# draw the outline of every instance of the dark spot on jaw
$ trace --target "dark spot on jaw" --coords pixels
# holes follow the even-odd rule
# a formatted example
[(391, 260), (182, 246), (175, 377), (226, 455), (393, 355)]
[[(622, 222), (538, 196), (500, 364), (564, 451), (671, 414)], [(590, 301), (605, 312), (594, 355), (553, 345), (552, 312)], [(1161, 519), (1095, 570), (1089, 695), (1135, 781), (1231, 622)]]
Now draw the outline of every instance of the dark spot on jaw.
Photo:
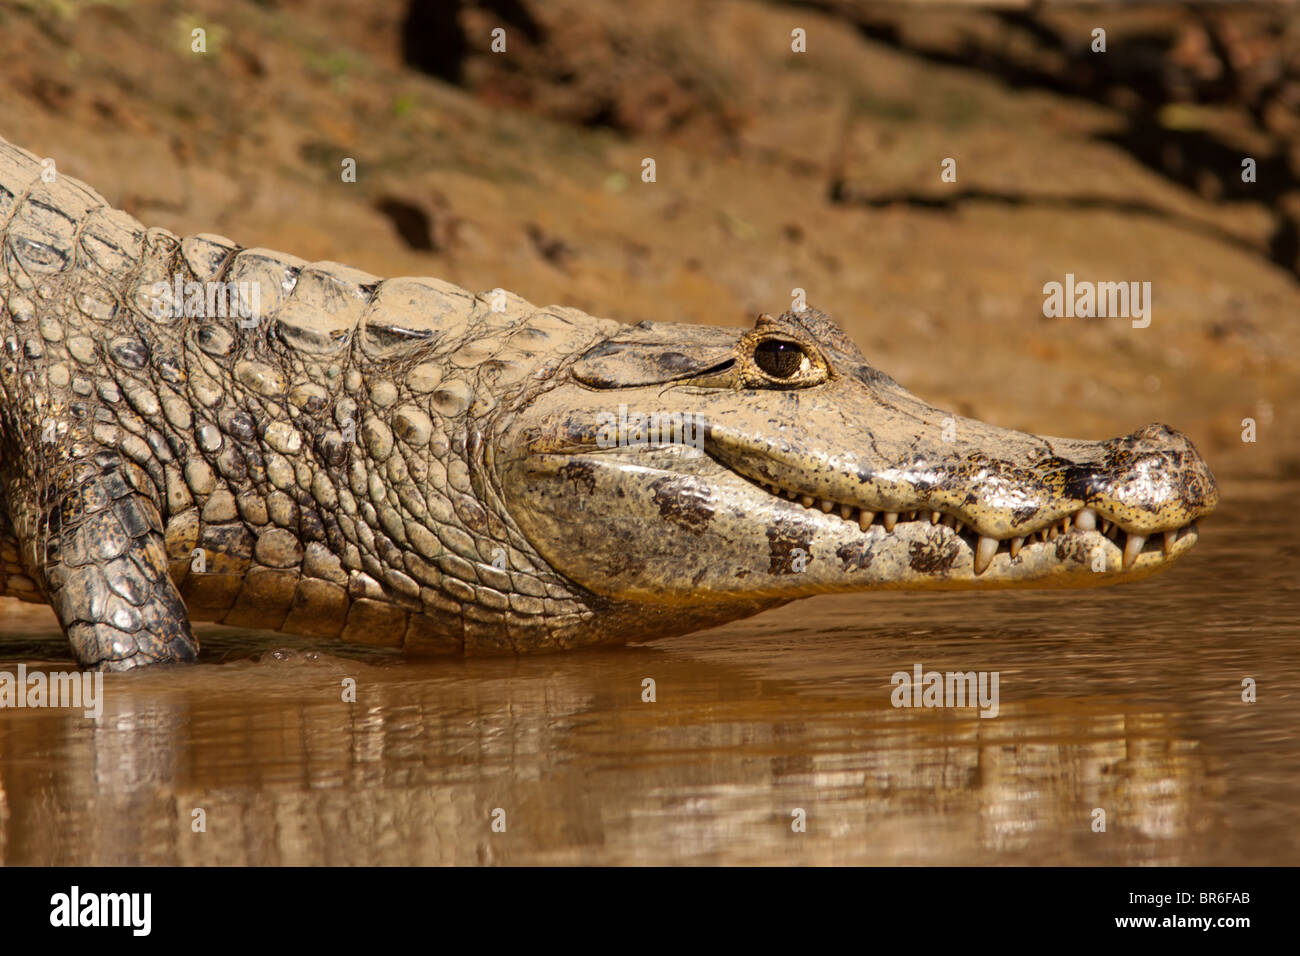
[(779, 519), (765, 530), (769, 543), (769, 573), (775, 575), (784, 575), (800, 573), (793, 568), (794, 549), (802, 549), (808, 562), (812, 561), (811, 548), (812, 531), (802, 529), (792, 529)]
[(840, 559), (843, 571), (850, 572), (864, 570), (870, 567), (874, 557), (874, 553), (871, 549), (869, 540), (861, 540), (840, 546), (837, 550), (835, 555)]
[(1083, 535), (1071, 533), (1058, 536), (1056, 540), (1055, 553), (1058, 560), (1063, 563), (1070, 563), (1089, 564), (1092, 559), (1092, 552)]
[(1035, 506), (1028, 506), (1016, 509), (1012, 513), (1012, 520), (1014, 525), (1019, 526), (1024, 524), (1036, 515), (1039, 509)]
[(912, 542), (909, 546), (909, 561), (911, 568), (919, 573), (942, 573), (951, 569), (960, 552), (956, 536), (944, 533), (938, 534), (931, 532), (925, 541)]
[(583, 461), (572, 461), (564, 465), (560, 470), (560, 475), (565, 479), (573, 482), (575, 495), (581, 485), (587, 495), (594, 493), (595, 487), (594, 467), (591, 463)]
[(615, 580), (639, 577), (645, 570), (645, 562), (638, 557), (633, 548), (629, 547), (619, 551), (612, 555), (608, 569), (608, 574), (610, 578)]
[(662, 517), (685, 530), (699, 534), (714, 517), (714, 511), (709, 501), (709, 487), (690, 477), (668, 476), (652, 482), (653, 497)]

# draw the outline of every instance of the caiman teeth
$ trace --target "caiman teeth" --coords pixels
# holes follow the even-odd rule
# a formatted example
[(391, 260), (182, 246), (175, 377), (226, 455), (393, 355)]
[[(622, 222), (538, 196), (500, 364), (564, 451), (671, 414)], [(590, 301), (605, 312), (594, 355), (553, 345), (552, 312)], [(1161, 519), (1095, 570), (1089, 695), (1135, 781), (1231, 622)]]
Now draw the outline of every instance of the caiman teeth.
[(974, 573), (979, 576), (987, 569), (998, 550), (999, 542), (996, 538), (980, 535), (974, 557)]
[(1148, 536), (1131, 533), (1129, 533), (1127, 539), (1124, 549), (1122, 566), (1124, 570), (1128, 570), (1136, 561), (1144, 546)]
[(978, 576), (986, 572), (1005, 542), (1011, 560), (1016, 560), (1026, 545), (1053, 543), (1057, 538), (1075, 532), (1098, 532), (1122, 547), (1121, 568), (1126, 571), (1132, 568), (1153, 536), (1160, 533), (1162, 557), (1170, 557), (1182, 532), (1194, 526), (1143, 534), (1125, 532), (1118, 524), (1097, 514), (1094, 508), (1086, 506), (1069, 515), (1052, 519), (1046, 526), (1026, 534), (1000, 539), (971, 530), (958, 517), (931, 508), (878, 512), (783, 488), (763, 482), (759, 485), (776, 496), (799, 502), (806, 508), (816, 508), (827, 515), (837, 511), (840, 518), (846, 521), (856, 520), (860, 530), (866, 534), (879, 516), (886, 532), (892, 534), (899, 522), (928, 522), (929, 526), (943, 525), (962, 537), (973, 552), (974, 573)]

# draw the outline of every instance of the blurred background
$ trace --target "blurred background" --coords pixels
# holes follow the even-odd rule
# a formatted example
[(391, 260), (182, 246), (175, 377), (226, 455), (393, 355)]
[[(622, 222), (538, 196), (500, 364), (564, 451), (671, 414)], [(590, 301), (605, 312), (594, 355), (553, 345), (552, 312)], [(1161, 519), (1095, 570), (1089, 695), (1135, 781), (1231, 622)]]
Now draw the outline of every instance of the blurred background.
[[(1292, 514), (1300, 484), (1300, 27), (1294, 5), (1146, 5), (568, 0), (186, 0), (0, 0), (0, 136), (48, 158), (147, 224), (346, 263), (382, 275), (429, 275), (619, 319), (742, 325), (789, 306), (796, 288), (842, 323), (874, 363), (930, 402), (1001, 425), (1051, 435), (1104, 439), (1161, 420), (1189, 433), (1219, 476), (1224, 499), (1197, 549), (1168, 574), (1124, 587), (1089, 592), (879, 593), (815, 598), (710, 632), (615, 651), (540, 658), (414, 661), (213, 626), (202, 629), (204, 666), (109, 677), (102, 719), (56, 710), (0, 710), (0, 860), (4, 863), (1295, 863), (1300, 857), (1300, 620)], [(890, 674), (916, 665), (1002, 673), (1002, 715), (892, 709)], [(1136, 330), (1126, 318), (1044, 318), (1044, 283), (1078, 280), (1152, 283), (1151, 325)], [(68, 667), (68, 647), (48, 609), (0, 602), (1, 666)], [(509, 808), (510, 837), (487, 829), (494, 808)], [(341, 678), (358, 680), (358, 703), (339, 703)], [(791, 807), (808, 809), (808, 832), (791, 833)], [(645, 676), (658, 680), (660, 703), (641, 702)], [(192, 830), (195, 807), (209, 813), (210, 831)], [(1107, 833), (1092, 829), (1095, 808), (1111, 814)], [(1241, 700), (1245, 678), (1259, 683), (1258, 702)]]
[[(354, 0), (8, 0), (0, 5), (0, 135), (55, 162), (143, 221), (185, 234), (204, 230), (313, 259), (334, 259), (383, 275), (436, 275), (477, 291), (501, 285), (539, 304), (562, 303), (616, 319), (748, 324), (759, 311), (788, 309), (795, 287), (842, 323), (873, 362), (936, 405), (1034, 432), (1100, 439), (1163, 420), (1189, 433), (1219, 474), (1300, 476), (1300, 355), (1300, 25), (1294, 6), (861, 3), (841, 0), (784, 3), (753, 0), (459, 0), (361, 3)], [(1043, 318), (1043, 287), (1070, 274), (1095, 281), (1151, 281), (1152, 326), (1136, 330), (1124, 319)], [(1242, 443), (1243, 418), (1256, 421), (1258, 441)], [(356, 159), (356, 183), (341, 181), (343, 159)], [(943, 159), (956, 160), (956, 182), (940, 181)], [(641, 181), (644, 158), (655, 159), (656, 182)], [(192, 30), (204, 29), (206, 53), (192, 52)], [(1256, 182), (1241, 181), (1245, 157), (1255, 160)], [(806, 52), (792, 52), (793, 30), (804, 30)], [(505, 52), (491, 51), (495, 28), (504, 29)], [(1093, 52), (1095, 29), (1105, 29), (1106, 52)]]

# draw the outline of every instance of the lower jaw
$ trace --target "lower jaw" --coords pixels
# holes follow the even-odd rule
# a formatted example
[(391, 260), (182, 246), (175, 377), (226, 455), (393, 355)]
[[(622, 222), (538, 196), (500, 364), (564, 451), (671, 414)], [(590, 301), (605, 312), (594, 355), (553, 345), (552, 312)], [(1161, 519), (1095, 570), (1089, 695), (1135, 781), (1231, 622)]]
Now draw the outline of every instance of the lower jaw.
[(1164, 570), (1190, 550), (1198, 540), (1195, 529), (1185, 529), (1166, 555), (1159, 546), (1141, 553), (1128, 569), (1123, 569), (1123, 551), (1099, 531), (1072, 530), (1046, 542), (1026, 543), (1014, 559), (1006, 550), (999, 552), (980, 575), (974, 573), (974, 551), (951, 529), (922, 522), (899, 523), (891, 533), (877, 526), (866, 532), (820, 533), (801, 540), (796, 532), (785, 539), (789, 546), (768, 542), (754, 558), (733, 539), (731, 548), (721, 553), (705, 575), (681, 594), (668, 594), (671, 585), (642, 593), (634, 586), (618, 595), (624, 599), (649, 601), (678, 600), (688, 604), (704, 595), (795, 598), (817, 594), (871, 590), (966, 590), (1092, 588), (1139, 580)]
[(813, 594), (880, 589), (932, 590), (1099, 587), (1144, 578), (1169, 566), (1193, 547), (1199, 537), (1194, 526), (1183, 529), (1164, 554), (1162, 535), (1155, 535), (1126, 570), (1120, 545), (1098, 531), (1074, 528), (1046, 540), (1025, 541), (1014, 558), (1004, 546), (978, 575), (972, 545), (952, 528), (925, 520), (899, 521), (890, 532), (878, 523), (863, 531), (859, 524), (770, 495), (704, 457), (674, 464), (674, 470), (599, 456), (581, 458), (553, 455), (529, 458), (517, 495), (531, 504), (515, 517), (552, 567), (596, 593), (611, 599), (656, 604), (695, 605), (734, 601), (792, 600)]
[[(1075, 588), (1098, 587), (1142, 579), (1162, 571), (1191, 550), (1199, 538), (1194, 525), (1182, 531), (1167, 553), (1154, 540), (1125, 570), (1123, 548), (1098, 531), (1071, 530), (1049, 540), (1024, 544), (1014, 558), (1005, 550), (999, 551), (981, 574), (975, 574), (973, 549), (943, 526), (926, 528), (923, 523), (896, 527), (892, 534), (873, 528), (862, 548), (871, 552), (870, 563), (853, 583), (842, 579), (852, 575), (851, 566), (839, 568), (842, 584), (827, 582), (829, 590), (884, 589), (976, 589)], [(856, 549), (852, 545), (846, 554), (851, 558)]]

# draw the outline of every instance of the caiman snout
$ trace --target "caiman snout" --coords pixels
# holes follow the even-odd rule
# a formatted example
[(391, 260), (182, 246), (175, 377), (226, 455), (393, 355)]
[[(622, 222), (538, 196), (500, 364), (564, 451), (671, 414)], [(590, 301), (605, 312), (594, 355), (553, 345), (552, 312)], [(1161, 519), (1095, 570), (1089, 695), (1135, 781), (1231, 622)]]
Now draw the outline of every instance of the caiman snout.
[[(1093, 586), (1153, 574), (1190, 550), (1198, 538), (1197, 520), (1214, 510), (1219, 496), (1211, 471), (1186, 436), (1162, 424), (1150, 424), (1122, 437), (1096, 441), (1041, 436), (956, 415), (926, 403), (873, 366), (828, 317), (810, 310), (760, 319), (752, 331), (732, 338), (710, 331), (640, 325), (588, 352), (571, 372), (581, 388), (538, 405), (517, 475), (530, 488), (521, 523), (546, 556), (594, 591), (624, 600), (693, 603), (876, 588), (932, 588)], [(612, 418), (611, 389), (629, 411), (672, 411), (695, 423), (692, 443), (653, 440), (614, 447), (596, 441), (592, 422)], [(695, 335), (692, 349), (664, 342)]]
[(1218, 501), (1218, 489), (1209, 467), (1185, 435), (1163, 424), (1152, 423), (1125, 437), (1101, 443), (1105, 460), (1087, 478), (1084, 493), (1104, 517), (1120, 524), (1131, 533), (1151, 534), (1185, 526), (1213, 511)]

